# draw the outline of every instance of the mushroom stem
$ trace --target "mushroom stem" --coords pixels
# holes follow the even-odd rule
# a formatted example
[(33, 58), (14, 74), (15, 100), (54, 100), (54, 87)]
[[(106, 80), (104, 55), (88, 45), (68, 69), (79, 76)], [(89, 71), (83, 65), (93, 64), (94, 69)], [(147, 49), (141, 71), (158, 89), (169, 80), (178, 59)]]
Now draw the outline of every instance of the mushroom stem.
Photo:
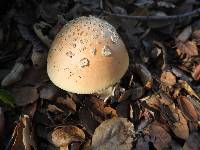
[(95, 95), (100, 97), (101, 100), (102, 98), (105, 102), (109, 97), (114, 95), (114, 92), (113, 92), (115, 88), (115, 85), (113, 85), (103, 90), (96, 93), (95, 94)]
[(58, 149), (63, 150), (69, 150), (68, 146), (62, 146)]

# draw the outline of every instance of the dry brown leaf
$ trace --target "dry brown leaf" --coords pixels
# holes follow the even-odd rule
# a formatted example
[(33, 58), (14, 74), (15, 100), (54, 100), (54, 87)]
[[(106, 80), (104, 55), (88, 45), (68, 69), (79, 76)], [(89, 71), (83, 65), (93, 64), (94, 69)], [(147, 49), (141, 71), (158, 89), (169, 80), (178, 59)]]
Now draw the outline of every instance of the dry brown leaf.
[(171, 86), (175, 84), (176, 84), (176, 77), (172, 72), (168, 71), (163, 71), (161, 74), (160, 80), (164, 83), (169, 86)]
[(146, 102), (150, 108), (151, 107), (154, 108), (156, 110), (160, 109), (159, 108), (160, 103), (159, 98), (157, 95), (158, 94), (154, 94), (150, 96), (146, 101)]
[(36, 150), (36, 146), (35, 142), (33, 138), (32, 128), (30, 120), (28, 115), (23, 115), (25, 116), (21, 116), (16, 126), (15, 127), (14, 131), (11, 138), (9, 145), (8, 144), (9, 149), (14, 150), (20, 149), (21, 150), (32, 150), (30, 149)]
[(101, 123), (99, 127), (97, 127), (94, 134), (92, 138), (92, 149), (95, 150), (126, 150), (131, 150), (133, 138), (134, 136), (134, 127), (132, 123), (130, 122), (125, 118), (112, 118)]
[(61, 109), (55, 106), (56, 105), (49, 104), (47, 108), (48, 111), (51, 112), (56, 113), (56, 112), (60, 113), (64, 113), (65, 112)]
[(192, 78), (193, 76), (194, 80), (200, 80), (200, 64), (199, 64), (195, 66), (192, 73)]
[(13, 95), (17, 106), (24, 106), (34, 102), (37, 100), (38, 100), (39, 96), (37, 89), (34, 87), (29, 86), (26, 86), (22, 87), (14, 87), (11, 91), (12, 95)]
[(198, 29), (194, 31), (193, 30), (192, 37), (196, 39), (200, 39), (200, 29)]
[(179, 119), (180, 120), (174, 123), (172, 124), (174, 125), (170, 126), (176, 136), (182, 139), (186, 139), (185, 140), (188, 138), (189, 134), (189, 129), (187, 123), (187, 121), (184, 117), (181, 112), (177, 107), (174, 113), (176, 113), (178, 115)]
[(150, 88), (152, 87), (153, 81), (150, 71), (146, 68), (147, 67), (141, 64), (136, 64), (135, 66), (136, 72), (140, 78), (142, 82), (145, 87)]
[(72, 125), (68, 125), (63, 127), (58, 127), (54, 129), (50, 134), (49, 132), (48, 138), (49, 142), (50, 142), (56, 146), (57, 147), (63, 147), (67, 146), (73, 142), (80, 142), (78, 141), (83, 142), (85, 139), (85, 134), (82, 129), (79, 128), (75, 126)]
[(192, 37), (194, 41), (195, 40), (198, 46), (199, 44), (200, 46), (200, 29), (196, 30), (192, 33)]
[(197, 112), (195, 108), (188, 98), (185, 96), (180, 96), (178, 100), (180, 108), (182, 111), (182, 112), (187, 119), (193, 121), (198, 121), (199, 119), (198, 113)]
[(195, 41), (188, 41), (184, 43), (182, 42), (178, 42), (177, 45), (177, 52), (179, 56), (181, 53), (184, 53), (188, 55), (189, 56), (197, 56), (198, 54), (198, 49)]
[(71, 111), (76, 112), (76, 104), (71, 97), (67, 96), (66, 98), (60, 97), (57, 98), (56, 102), (60, 104), (62, 104), (71, 110)]
[(177, 42), (186, 42), (188, 40), (192, 33), (192, 28), (193, 27), (189, 26), (185, 28), (184, 29), (181, 33), (180, 33), (176, 39)]
[(98, 117), (100, 122), (106, 119), (107, 118), (113, 117), (117, 116), (116, 111), (116, 110), (109, 106), (106, 106), (106, 102), (105, 104), (104, 101), (93, 96), (89, 96), (91, 97), (85, 101), (86, 105), (95, 115), (96, 117), (97, 115), (97, 119)]
[(149, 132), (151, 139), (152, 143), (153, 143), (155, 148), (159, 150), (164, 150), (169, 148), (171, 143), (172, 139), (169, 133), (163, 128), (162, 127), (159, 123), (152, 123), (149, 128)]

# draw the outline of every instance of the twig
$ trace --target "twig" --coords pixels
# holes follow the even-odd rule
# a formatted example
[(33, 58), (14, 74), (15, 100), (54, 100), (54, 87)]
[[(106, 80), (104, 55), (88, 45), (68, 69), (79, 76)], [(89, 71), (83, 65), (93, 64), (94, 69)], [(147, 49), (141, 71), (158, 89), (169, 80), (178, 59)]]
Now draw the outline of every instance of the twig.
[(200, 16), (200, 8), (194, 10), (193, 11), (178, 15), (166, 16), (131, 16), (118, 14), (114, 14), (107, 11), (103, 11), (104, 14), (112, 16), (119, 18), (127, 19), (131, 20), (146, 21), (172, 21), (179, 22), (183, 20), (183, 19), (187, 19), (187, 18), (196, 16)]

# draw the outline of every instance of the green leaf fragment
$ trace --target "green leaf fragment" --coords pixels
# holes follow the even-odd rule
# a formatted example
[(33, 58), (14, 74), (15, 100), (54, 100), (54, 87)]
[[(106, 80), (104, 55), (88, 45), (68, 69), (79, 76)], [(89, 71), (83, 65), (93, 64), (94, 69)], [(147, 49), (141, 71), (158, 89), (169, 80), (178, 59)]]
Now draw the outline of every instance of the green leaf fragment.
[(15, 105), (14, 97), (7, 91), (3, 89), (0, 89), (0, 101), (1, 101), (6, 104), (12, 107), (16, 106)]

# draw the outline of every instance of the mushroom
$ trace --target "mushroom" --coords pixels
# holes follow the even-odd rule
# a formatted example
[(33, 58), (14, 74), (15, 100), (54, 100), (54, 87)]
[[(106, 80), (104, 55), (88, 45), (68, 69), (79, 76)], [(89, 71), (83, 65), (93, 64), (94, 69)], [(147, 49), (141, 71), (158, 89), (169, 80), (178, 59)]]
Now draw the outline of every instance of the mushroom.
[(119, 81), (121, 77), (125, 74), (128, 68), (129, 63), (129, 59), (127, 51), (125, 46), (122, 40), (116, 31), (114, 27), (107, 22), (101, 19), (91, 16), (87, 17), (83, 16), (71, 21), (62, 28), (55, 38), (52, 44), (48, 54), (47, 65), (47, 72), (50, 79), (54, 84), (62, 89), (73, 93), (84, 94), (90, 94), (99, 92), (109, 88)]

